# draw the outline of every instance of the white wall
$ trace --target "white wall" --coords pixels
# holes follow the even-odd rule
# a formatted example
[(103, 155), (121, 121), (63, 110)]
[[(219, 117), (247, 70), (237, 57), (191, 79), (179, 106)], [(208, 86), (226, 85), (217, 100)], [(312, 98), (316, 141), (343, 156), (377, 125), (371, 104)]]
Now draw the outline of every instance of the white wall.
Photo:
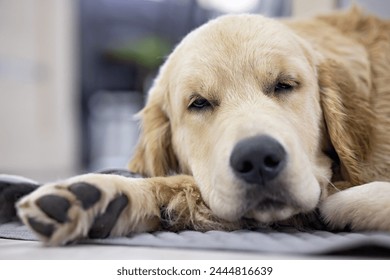
[(372, 13), (382, 18), (389, 19), (390, 19), (390, 1), (386, 0), (339, 0), (340, 6), (342, 7), (351, 6), (349, 5), (355, 4), (361, 7), (368, 12)]
[(76, 68), (75, 45), (76, 31), (74, 6), (75, 0), (5, 0), (0, 2), (0, 173), (14, 173), (31, 177), (37, 180), (50, 180), (71, 175), (76, 172), (78, 147), (77, 142), (77, 129), (76, 122), (77, 118), (75, 89), (77, 73)]
[(386, 0), (292, 0), (292, 12), (295, 17), (304, 17), (311, 16), (322, 13), (331, 11), (336, 8), (342, 8), (344, 9), (354, 4), (359, 6), (369, 13), (372, 13), (380, 17), (388, 19), (390, 18), (390, 1)]
[(336, 6), (336, 0), (293, 0), (292, 7), (292, 15), (295, 17), (307, 17), (334, 10)]

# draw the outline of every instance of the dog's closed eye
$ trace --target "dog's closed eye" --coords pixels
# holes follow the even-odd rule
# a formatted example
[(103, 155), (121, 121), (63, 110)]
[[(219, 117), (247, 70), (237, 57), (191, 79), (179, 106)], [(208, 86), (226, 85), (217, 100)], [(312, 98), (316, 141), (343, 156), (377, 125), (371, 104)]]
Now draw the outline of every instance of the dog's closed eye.
[(268, 88), (267, 86), (266, 94), (269, 95), (274, 96), (272, 95), (279, 96), (283, 96), (284, 94), (288, 94), (293, 92), (294, 91), (299, 88), (300, 84), (299, 82), (294, 79), (288, 77), (286, 78), (281, 78), (277, 79), (274, 83), (270, 84)]
[(287, 92), (292, 91), (294, 89), (294, 85), (290, 83), (283, 82), (279, 82), (275, 85), (274, 90), (275, 93)]
[(207, 99), (203, 98), (199, 98), (197, 99), (193, 102), (191, 103), (190, 107), (196, 109), (194, 108), (198, 109), (202, 109), (206, 107), (211, 106), (211, 105), (208, 101)]
[(211, 109), (214, 107), (213, 102), (212, 102), (201, 96), (197, 94), (195, 94), (191, 96), (190, 101), (188, 108), (189, 110), (196, 111)]

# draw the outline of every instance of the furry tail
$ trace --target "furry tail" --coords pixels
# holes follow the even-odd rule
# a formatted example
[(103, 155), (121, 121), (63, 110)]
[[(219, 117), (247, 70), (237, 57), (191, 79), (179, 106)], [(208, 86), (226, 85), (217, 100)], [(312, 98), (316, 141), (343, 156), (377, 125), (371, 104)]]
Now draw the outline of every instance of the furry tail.
[(32, 180), (23, 177), (11, 175), (4, 175), (0, 174), (0, 223), (4, 223), (12, 221), (18, 220), (15, 207), (15, 203), (22, 197), (30, 193), (40, 186), (40, 184)]

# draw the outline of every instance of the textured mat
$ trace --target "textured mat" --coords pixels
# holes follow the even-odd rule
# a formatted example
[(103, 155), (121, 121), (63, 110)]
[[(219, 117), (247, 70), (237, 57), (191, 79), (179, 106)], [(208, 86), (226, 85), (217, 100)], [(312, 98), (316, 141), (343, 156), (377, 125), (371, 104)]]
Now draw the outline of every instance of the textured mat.
[[(132, 246), (142, 246), (172, 248), (227, 250), (234, 251), (255, 252), (275, 254), (310, 254), (314, 255), (329, 254), (345, 254), (378, 255), (390, 258), (390, 234), (378, 232), (362, 233), (335, 233), (323, 231), (301, 232), (288, 229), (282, 232), (269, 230), (257, 231), (252, 231), (244, 230), (231, 232), (211, 231), (204, 233), (192, 231), (184, 231), (179, 233), (165, 232), (161, 232), (137, 234), (127, 237), (102, 239), (84, 240), (83, 243), (94, 244), (102, 244)], [(25, 226), (20, 223), (14, 222), (12, 223), (0, 224), (0, 238), (4, 238), (22, 240), (37, 240), (36, 236)], [(19, 176), (5, 175), (0, 175), (0, 180), (4, 185), (11, 184), (26, 183), (35, 184), (35, 182)]]
[[(127, 237), (87, 240), (82, 243), (95, 244), (117, 245), (130, 246), (142, 246), (172, 248), (181, 248), (225, 250), (280, 254), (309, 254), (313, 255), (332, 254), (366, 254), (375, 255), (375, 251), (382, 256), (390, 257), (390, 234), (377, 232), (367, 233), (334, 233), (322, 231), (306, 232), (301, 232), (251, 231), (244, 230), (232, 232), (212, 231), (204, 233), (192, 231), (184, 231), (179, 233), (163, 232), (135, 234), (131, 236)], [(17, 223), (0, 224), (0, 237), (9, 239), (32, 240), (37, 240), (35, 236), (27, 227)]]

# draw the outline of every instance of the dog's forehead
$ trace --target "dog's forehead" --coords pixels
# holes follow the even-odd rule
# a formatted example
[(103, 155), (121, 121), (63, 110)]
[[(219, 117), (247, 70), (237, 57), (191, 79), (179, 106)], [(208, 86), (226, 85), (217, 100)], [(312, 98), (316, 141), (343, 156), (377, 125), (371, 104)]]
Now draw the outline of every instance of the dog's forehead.
[(220, 17), (205, 24), (192, 32), (182, 41), (181, 46), (176, 50), (188, 52), (188, 48), (193, 53), (197, 52), (222, 51), (242, 51), (249, 47), (251, 50), (276, 49), (280, 51), (290, 52), (295, 47), (297, 47), (295, 37), (292, 31), (285, 25), (273, 19), (267, 18), (260, 15), (229, 15)]
[(252, 86), (257, 89), (265, 88), (272, 83), (282, 74), (294, 77), (310, 76), (307, 58), (295, 33), (282, 23), (259, 15), (228, 15), (211, 21), (195, 30), (185, 37), (170, 56), (161, 72), (173, 102), (179, 102), (177, 96), (187, 97), (194, 92), (211, 93), (216, 92), (228, 92), (231, 88), (240, 89)]
[(275, 20), (258, 15), (230, 15), (220, 17), (205, 24), (187, 35), (177, 47), (172, 54), (168, 62), (169, 66), (174, 72), (175, 76), (192, 75), (200, 74), (198, 76), (213, 75), (216, 73), (224, 73), (225, 77), (237, 75), (237, 71), (243, 74), (254, 69), (262, 69), (266, 71), (270, 65), (286, 65), (290, 63), (280, 63), (290, 61), (292, 57), (292, 52), (295, 60), (306, 60), (306, 59), (296, 35), (286, 26)]

